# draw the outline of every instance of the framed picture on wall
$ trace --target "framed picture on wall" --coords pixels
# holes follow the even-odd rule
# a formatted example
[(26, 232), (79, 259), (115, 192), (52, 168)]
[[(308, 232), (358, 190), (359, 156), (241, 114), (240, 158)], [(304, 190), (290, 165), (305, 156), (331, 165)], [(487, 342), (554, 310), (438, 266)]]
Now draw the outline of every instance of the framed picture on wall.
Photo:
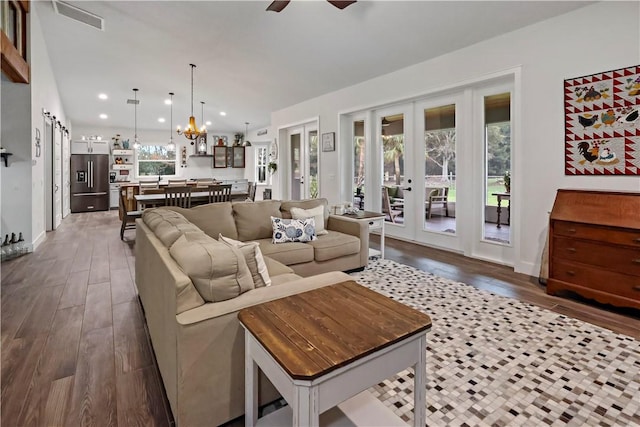
[(329, 132), (327, 133), (323, 133), (322, 136), (322, 151), (324, 152), (335, 151), (335, 132)]

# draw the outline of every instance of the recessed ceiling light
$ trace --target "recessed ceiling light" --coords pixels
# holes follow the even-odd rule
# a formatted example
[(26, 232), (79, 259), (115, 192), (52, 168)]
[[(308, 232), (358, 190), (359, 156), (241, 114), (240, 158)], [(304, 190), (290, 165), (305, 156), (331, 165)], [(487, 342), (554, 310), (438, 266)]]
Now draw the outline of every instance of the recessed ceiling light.
[(222, 116), (226, 116), (227, 113), (223, 111), (222, 110), (219, 114)]
[(107, 94), (101, 93), (98, 95), (99, 99), (104, 100), (108, 99), (108, 98)]
[(159, 119), (158, 117), (158, 122), (163, 123), (165, 122), (165, 119), (161, 117)]
[(207, 126), (209, 126), (213, 123), (210, 121), (206, 121), (205, 124)]
[(98, 116), (102, 119), (106, 119), (108, 118), (107, 114), (101, 114)]
[(165, 105), (171, 105), (172, 103), (171, 99), (165, 99), (164, 102)]

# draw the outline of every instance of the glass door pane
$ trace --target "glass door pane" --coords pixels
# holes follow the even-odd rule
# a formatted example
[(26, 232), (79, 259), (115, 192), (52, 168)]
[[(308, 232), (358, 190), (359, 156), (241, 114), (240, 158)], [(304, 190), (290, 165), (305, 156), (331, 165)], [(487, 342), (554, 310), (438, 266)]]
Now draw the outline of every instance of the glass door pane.
[(424, 109), (424, 156), (425, 162), (424, 193), (424, 230), (451, 233), (456, 233), (456, 217), (455, 213), (456, 189), (456, 104), (450, 104), (432, 108)]
[(386, 216), (386, 221), (396, 224), (404, 224), (404, 209), (405, 205), (403, 185), (405, 164), (404, 160), (405, 146), (404, 133), (405, 135), (404, 122), (404, 114), (395, 114), (381, 117), (381, 125), (383, 177), (382, 209)]
[(353, 128), (354, 164), (353, 169), (354, 173), (353, 180), (353, 204), (360, 209), (364, 209), (364, 194), (365, 174), (366, 148), (364, 128), (364, 120), (358, 120), (353, 122)]
[(318, 130), (313, 130), (308, 132), (309, 156), (308, 186), (308, 191), (305, 197), (314, 198), (318, 198), (319, 194), (318, 179)]
[(510, 92), (498, 94), (484, 97), (485, 137), (485, 150), (486, 154), (485, 171), (485, 217), (483, 239), (506, 244), (510, 243), (510, 228), (511, 224), (510, 211), (510, 202), (511, 190), (510, 186), (511, 172), (511, 124), (510, 109), (511, 105)]
[(291, 161), (290, 176), (291, 200), (301, 200), (301, 133), (295, 133), (290, 136), (290, 157)]

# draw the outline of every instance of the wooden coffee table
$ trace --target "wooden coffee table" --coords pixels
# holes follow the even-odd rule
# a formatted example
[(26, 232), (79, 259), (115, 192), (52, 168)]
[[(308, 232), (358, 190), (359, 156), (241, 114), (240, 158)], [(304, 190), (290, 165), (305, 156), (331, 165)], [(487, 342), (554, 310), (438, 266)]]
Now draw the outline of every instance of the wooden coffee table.
[[(264, 423), (268, 425), (281, 425), (288, 417), (292, 417), (294, 426), (317, 426), (320, 422), (320, 413), (328, 424), (346, 425), (336, 417), (346, 416), (349, 423), (373, 426), (404, 425), (403, 421), (365, 390), (385, 379), (408, 367), (414, 367), (414, 425), (423, 427), (425, 423), (426, 361), (426, 331), (432, 326), (429, 316), (362, 286), (352, 280), (249, 307), (240, 311), (239, 319), (245, 330), (245, 420), (247, 426)], [(258, 367), (262, 370), (290, 406), (257, 420), (258, 388), (257, 381)]]

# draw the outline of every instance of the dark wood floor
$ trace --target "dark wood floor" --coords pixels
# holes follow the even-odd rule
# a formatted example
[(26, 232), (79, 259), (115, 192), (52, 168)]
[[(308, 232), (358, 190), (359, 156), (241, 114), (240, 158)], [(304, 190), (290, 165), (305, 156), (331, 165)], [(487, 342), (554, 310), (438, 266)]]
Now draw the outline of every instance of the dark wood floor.
[[(105, 426), (170, 425), (172, 420), (165, 401), (135, 292), (133, 242), (120, 242), (117, 212), (87, 214), (74, 214), (65, 219), (58, 230), (48, 234), (46, 242), (34, 253), (2, 264), (1, 301), (1, 425), (6, 426)], [(530, 277), (514, 273), (509, 268), (387, 238), (386, 257), (441, 276), (524, 301), (640, 339), (640, 316), (635, 312), (590, 304), (583, 301), (547, 296), (543, 287)], [(133, 240), (135, 231), (127, 231), (124, 238)]]

